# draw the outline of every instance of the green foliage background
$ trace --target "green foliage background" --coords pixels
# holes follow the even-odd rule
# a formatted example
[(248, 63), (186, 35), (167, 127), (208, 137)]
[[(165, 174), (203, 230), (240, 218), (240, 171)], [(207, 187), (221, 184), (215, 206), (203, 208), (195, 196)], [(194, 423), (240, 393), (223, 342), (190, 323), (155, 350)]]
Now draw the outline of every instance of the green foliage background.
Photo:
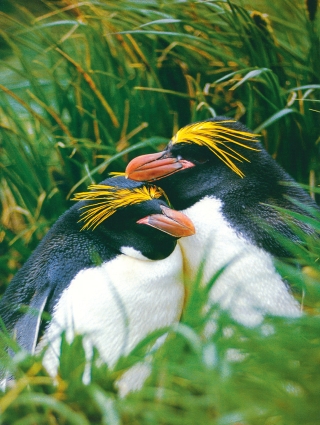
[[(137, 154), (153, 151), (164, 145), (176, 130), (187, 123), (217, 115), (226, 115), (240, 120), (260, 135), (267, 149), (288, 172), (300, 182), (316, 188), (320, 179), (319, 139), (320, 19), (316, 1), (167, 1), (163, 0), (125, 1), (113, 0), (89, 1), (63, 0), (31, 3), (3, 1), (0, 7), (0, 243), (0, 290), (2, 294), (15, 272), (27, 258), (57, 217), (71, 205), (70, 198), (74, 191), (85, 188), (89, 183), (101, 181), (110, 171), (123, 171), (127, 161)], [(153, 374), (146, 388), (122, 401), (110, 389), (118, 372), (93, 365), (95, 372), (92, 385), (85, 387), (79, 377), (81, 372), (61, 366), (62, 381), (56, 387), (34, 358), (22, 355), (10, 365), (17, 379), (17, 386), (9, 391), (0, 399), (0, 423), (35, 424), (103, 423), (176, 424), (212, 423), (221, 424), (316, 424), (320, 422), (318, 406), (320, 353), (318, 308), (319, 304), (318, 246), (307, 249), (294, 248), (302, 270), (279, 263), (279, 270), (304, 293), (305, 304), (312, 313), (294, 322), (271, 318), (255, 331), (243, 328), (218, 311), (218, 331), (210, 342), (200, 335), (206, 319), (201, 310), (205, 297), (204, 289), (196, 286), (182, 322), (155, 357)], [(72, 346), (65, 345), (61, 364), (70, 365), (82, 343), (76, 340)], [(241, 361), (228, 361), (230, 347), (245, 353)], [(133, 360), (130, 356), (119, 365), (120, 370)]]

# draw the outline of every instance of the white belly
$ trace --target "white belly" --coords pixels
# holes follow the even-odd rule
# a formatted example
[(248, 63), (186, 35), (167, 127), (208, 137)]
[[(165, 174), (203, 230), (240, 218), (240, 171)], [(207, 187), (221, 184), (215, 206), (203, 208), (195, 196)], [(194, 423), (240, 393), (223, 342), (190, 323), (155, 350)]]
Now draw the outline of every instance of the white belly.
[(247, 326), (254, 326), (260, 323), (265, 314), (295, 317), (300, 315), (299, 304), (288, 291), (286, 286), (274, 267), (271, 254), (253, 245), (243, 237), (238, 235), (228, 224), (222, 214), (221, 209), (222, 203), (218, 199), (206, 197), (193, 206), (183, 211), (194, 223), (196, 230), (196, 235), (179, 240), (184, 260), (184, 270), (187, 280), (192, 283), (195, 279), (202, 263), (204, 263), (202, 282), (207, 283), (218, 270), (227, 265), (226, 269), (214, 284), (210, 294), (210, 303), (219, 303), (221, 307), (229, 311), (234, 319)]
[(54, 310), (52, 319), (38, 348), (50, 344), (44, 358), (44, 364), (52, 376), (56, 375), (58, 364), (58, 355), (61, 341), (60, 336), (62, 330), (66, 330), (67, 341), (71, 341), (75, 334), (85, 334), (84, 343), (88, 358), (91, 354), (92, 345), (97, 347), (103, 360), (112, 367), (121, 355), (126, 355), (145, 337), (152, 331), (169, 325), (179, 320), (184, 302), (184, 289), (182, 271), (182, 257), (179, 245), (168, 258), (158, 261), (146, 261), (124, 255), (120, 255), (112, 261), (105, 263), (98, 267), (80, 271), (74, 278), (67, 289), (63, 293)]

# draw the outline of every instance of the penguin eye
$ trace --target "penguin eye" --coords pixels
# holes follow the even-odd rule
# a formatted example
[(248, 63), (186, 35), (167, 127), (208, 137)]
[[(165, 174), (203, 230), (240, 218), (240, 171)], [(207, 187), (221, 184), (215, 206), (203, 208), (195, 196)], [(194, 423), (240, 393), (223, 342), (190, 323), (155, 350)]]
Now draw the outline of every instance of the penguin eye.
[(179, 161), (183, 160), (187, 160), (198, 164), (202, 164), (208, 161), (210, 157), (210, 153), (207, 148), (198, 145), (185, 143), (181, 143), (178, 145), (174, 145), (171, 150), (171, 154)]
[(199, 157), (196, 162), (200, 164), (203, 164), (209, 161), (209, 159), (204, 157)]
[(188, 160), (195, 164), (203, 164), (209, 161), (208, 155), (208, 151), (207, 150), (199, 149), (196, 150), (191, 147), (192, 151), (190, 152), (185, 152), (185, 156), (180, 155), (180, 154), (176, 156), (177, 160)]

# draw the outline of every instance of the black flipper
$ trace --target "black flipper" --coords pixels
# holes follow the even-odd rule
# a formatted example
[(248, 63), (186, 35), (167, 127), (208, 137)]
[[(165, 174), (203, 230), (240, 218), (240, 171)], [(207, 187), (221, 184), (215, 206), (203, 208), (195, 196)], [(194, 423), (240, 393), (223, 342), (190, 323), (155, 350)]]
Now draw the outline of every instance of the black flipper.
[(21, 347), (31, 353), (34, 353), (39, 337), (39, 332), (41, 324), (41, 317), (49, 297), (51, 291), (48, 286), (46, 289), (38, 293), (36, 292), (30, 301), (27, 312), (21, 316), (17, 321), (14, 327), (13, 333), (16, 340)]

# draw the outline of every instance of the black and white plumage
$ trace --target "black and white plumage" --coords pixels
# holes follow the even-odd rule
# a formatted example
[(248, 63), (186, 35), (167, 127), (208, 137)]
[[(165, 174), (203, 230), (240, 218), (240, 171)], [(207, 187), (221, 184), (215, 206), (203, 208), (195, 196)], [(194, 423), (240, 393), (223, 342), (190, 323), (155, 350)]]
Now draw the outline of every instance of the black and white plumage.
[[(24, 265), (10, 283), (0, 303), (0, 315), (8, 330), (22, 348), (31, 352), (49, 345), (44, 357), (44, 365), (53, 376), (57, 373), (61, 331), (65, 330), (68, 341), (72, 340), (75, 334), (83, 334), (87, 358), (91, 356), (92, 345), (97, 346), (103, 360), (112, 366), (121, 355), (127, 354), (151, 331), (171, 324), (179, 320), (184, 300), (181, 251), (176, 242), (179, 237), (194, 234), (194, 228), (190, 220), (184, 215), (169, 208), (163, 191), (154, 186), (129, 181), (122, 177), (110, 178), (95, 186), (93, 191), (79, 194), (77, 203), (59, 218)], [(41, 315), (45, 311), (51, 315), (51, 320), (46, 324), (40, 342)], [(135, 387), (135, 378), (131, 377), (132, 382), (124, 382), (124, 386)]]
[[(273, 256), (284, 256), (288, 254), (275, 235), (279, 234), (294, 241), (298, 240), (290, 226), (273, 206), (304, 213), (291, 199), (310, 207), (317, 208), (314, 202), (266, 151), (258, 141), (253, 133), (240, 123), (225, 117), (216, 118), (188, 125), (177, 132), (163, 152), (137, 157), (128, 164), (126, 171), (127, 177), (139, 181), (156, 181), (158, 186), (164, 189), (175, 208), (185, 213), (194, 222), (196, 234), (181, 241), (180, 245), (184, 256), (186, 274), (189, 279), (194, 279), (203, 260), (205, 261), (203, 278), (206, 283), (222, 266), (229, 265), (212, 289), (209, 297), (213, 303), (219, 302), (222, 307), (229, 310), (234, 318), (245, 325), (252, 326), (259, 324), (265, 314), (281, 315), (292, 317), (300, 316), (300, 307), (291, 294), (287, 285), (276, 271), (273, 262)], [(303, 231), (310, 232), (309, 228), (300, 223)]]

